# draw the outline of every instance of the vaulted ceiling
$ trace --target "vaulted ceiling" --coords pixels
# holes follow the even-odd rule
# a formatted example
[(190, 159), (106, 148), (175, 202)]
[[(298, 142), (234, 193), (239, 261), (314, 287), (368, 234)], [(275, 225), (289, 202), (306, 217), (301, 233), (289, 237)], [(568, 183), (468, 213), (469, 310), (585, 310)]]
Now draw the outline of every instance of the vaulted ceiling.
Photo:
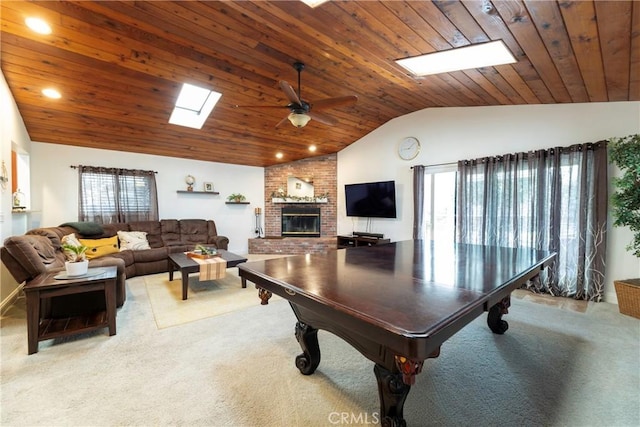
[[(298, 1), (134, 1), (19, 2), (1, 1), (1, 67), (32, 140), (60, 144), (255, 166), (265, 166), (339, 151), (395, 117), (426, 108), (472, 106), (631, 101), (640, 101), (640, 1), (331, 1), (313, 9)], [(519, 61), (513, 64), (454, 72), (417, 78), (395, 64), (394, 59), (484, 42), (502, 39)], [(296, 60), (307, 65), (301, 75), (301, 98), (308, 102), (356, 94), (357, 103), (321, 111), (338, 122), (333, 127), (312, 119), (305, 128), (296, 128), (288, 122), (275, 127), (288, 113), (288, 100), (278, 84), (283, 79), (297, 89)], [(167, 123), (181, 86), (187, 82), (222, 92), (221, 99), (202, 129), (191, 129)], [(54, 32), (45, 36), (30, 31), (23, 22), (28, 15), (47, 19)], [(40, 94), (44, 87), (56, 87), (63, 98), (53, 101)], [(236, 105), (274, 106), (282, 108), (240, 108)]]

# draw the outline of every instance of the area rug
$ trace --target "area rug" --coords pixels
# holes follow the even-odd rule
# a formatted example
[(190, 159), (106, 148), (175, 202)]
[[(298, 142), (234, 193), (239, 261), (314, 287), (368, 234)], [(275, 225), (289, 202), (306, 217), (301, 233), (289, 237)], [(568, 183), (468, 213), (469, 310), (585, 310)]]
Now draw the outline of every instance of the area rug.
[[(261, 304), (256, 288), (251, 282), (247, 282), (247, 287), (242, 289), (237, 267), (227, 270), (226, 276), (222, 279), (200, 282), (196, 273), (189, 276), (188, 300), (182, 300), (182, 278), (179, 272), (174, 272), (174, 280), (170, 281), (168, 272), (144, 276), (143, 278), (157, 328), (162, 329), (228, 313)], [(276, 302), (279, 298), (274, 295), (270, 301)]]

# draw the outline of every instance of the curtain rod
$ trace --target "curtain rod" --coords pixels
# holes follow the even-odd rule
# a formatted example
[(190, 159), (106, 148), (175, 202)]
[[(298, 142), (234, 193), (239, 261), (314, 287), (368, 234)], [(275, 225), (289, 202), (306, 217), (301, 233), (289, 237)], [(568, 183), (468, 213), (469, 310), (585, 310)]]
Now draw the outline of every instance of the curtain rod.
[[(427, 165), (415, 165), (418, 166), (422, 166), (426, 168), (430, 167), (445, 166), (457, 165), (457, 162), (449, 162), (447, 163), (443, 163)], [(412, 166), (410, 168), (412, 169), (416, 166)]]
[[(70, 168), (75, 169), (76, 169), (81, 166), (83, 165), (75, 166), (77, 165), (70, 165)], [(125, 168), (104, 168), (107, 169), (127, 169)], [(156, 171), (149, 171), (155, 173), (155, 174), (159, 173)]]

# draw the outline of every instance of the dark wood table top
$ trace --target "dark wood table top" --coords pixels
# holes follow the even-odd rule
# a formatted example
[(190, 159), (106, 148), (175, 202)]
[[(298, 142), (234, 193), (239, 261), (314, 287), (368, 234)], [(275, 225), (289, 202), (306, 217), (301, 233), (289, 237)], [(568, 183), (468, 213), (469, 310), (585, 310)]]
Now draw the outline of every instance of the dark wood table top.
[(23, 289), (27, 291), (44, 288), (62, 287), (78, 283), (85, 283), (116, 278), (117, 271), (117, 267), (113, 266), (108, 266), (106, 267), (90, 267), (88, 270), (88, 274), (74, 277), (70, 277), (66, 279), (55, 279), (55, 276), (65, 273), (65, 269), (50, 272), (40, 275), (31, 281), (26, 283)]
[[(181, 269), (191, 267), (199, 267), (199, 264), (191, 258), (182, 252), (178, 252), (169, 254), (169, 258)], [(234, 267), (241, 263), (246, 262), (247, 258), (241, 256), (223, 249), (217, 249), (217, 252), (220, 253), (221, 258), (227, 261), (227, 267)]]
[[(325, 314), (353, 323), (350, 319), (358, 319), (360, 324), (353, 327), (360, 332), (379, 335), (381, 330), (400, 337), (416, 339), (427, 338), (448, 328), (437, 341), (442, 342), (454, 333), (526, 281), (538, 274), (541, 268), (551, 262), (555, 255), (543, 251), (448, 243), (437, 244), (430, 241), (412, 240), (378, 246), (331, 251), (323, 255), (304, 255), (246, 263), (239, 267), (241, 276), (261, 287), (312, 310), (325, 310)], [(434, 341), (424, 352), (440, 344)], [(326, 312), (328, 307), (334, 314)]]

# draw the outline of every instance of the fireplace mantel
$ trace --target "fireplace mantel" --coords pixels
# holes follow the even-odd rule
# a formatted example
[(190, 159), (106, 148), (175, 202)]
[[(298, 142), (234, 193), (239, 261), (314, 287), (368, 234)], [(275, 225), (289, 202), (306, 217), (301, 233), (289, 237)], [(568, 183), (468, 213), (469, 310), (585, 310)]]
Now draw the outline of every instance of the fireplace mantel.
[(328, 203), (328, 198), (321, 198), (317, 197), (319, 198), (307, 199), (282, 198), (272, 198), (272, 203), (277, 204), (290, 203), (313, 204)]

